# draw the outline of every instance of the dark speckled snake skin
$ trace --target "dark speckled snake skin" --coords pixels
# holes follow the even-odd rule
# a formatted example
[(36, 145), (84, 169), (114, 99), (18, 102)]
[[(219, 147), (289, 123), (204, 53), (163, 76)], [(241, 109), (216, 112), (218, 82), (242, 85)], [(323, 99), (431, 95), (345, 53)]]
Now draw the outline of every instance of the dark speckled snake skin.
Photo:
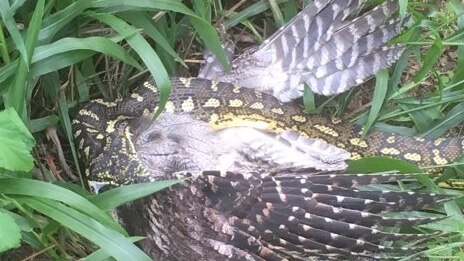
[[(458, 138), (447, 138), (431, 139), (403, 136), (399, 134), (373, 131), (362, 139), (362, 127), (333, 118), (317, 115), (307, 115), (299, 104), (292, 102), (283, 104), (272, 96), (230, 84), (191, 78), (172, 78), (173, 91), (165, 110), (169, 113), (179, 112), (190, 113), (199, 119), (209, 122), (216, 130), (233, 126), (249, 126), (268, 129), (277, 132), (289, 129), (309, 137), (318, 138), (351, 152), (352, 159), (358, 159), (364, 156), (372, 156), (381, 155), (406, 160), (422, 166), (432, 166), (452, 163), (463, 151), (463, 140)], [(124, 173), (142, 173), (133, 146), (118, 137), (125, 137), (131, 133), (129, 121), (154, 112), (158, 103), (157, 89), (150, 80), (130, 95), (114, 102), (99, 100), (92, 101), (79, 110), (73, 122), (74, 135), (86, 167), (87, 175), (90, 180), (103, 180), (122, 184), (143, 179), (143, 175), (125, 174)], [(121, 173), (120, 166), (125, 166), (128, 170)]]

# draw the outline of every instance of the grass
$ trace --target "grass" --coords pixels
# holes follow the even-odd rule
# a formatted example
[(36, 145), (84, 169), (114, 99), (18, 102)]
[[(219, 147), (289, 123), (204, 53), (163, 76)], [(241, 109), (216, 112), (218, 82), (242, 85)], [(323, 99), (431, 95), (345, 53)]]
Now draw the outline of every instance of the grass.
[[(261, 42), (274, 30), (297, 13), (297, 1), (237, 1), (237, 5), (226, 5), (227, 1), (212, 0), (192, 1), (191, 6), (186, 6), (179, 1), (148, 1), (96, 0), (43, 0), (33, 1), (18, 0), (14, 1), (0, 1), (1, 28), (0, 33), (0, 109), (9, 108), (0, 112), (0, 228), (11, 236), (4, 240), (0, 232), (0, 253), (21, 245), (32, 250), (8, 254), (20, 259), (30, 254), (55, 259), (72, 259), (101, 260), (110, 252), (116, 259), (149, 258), (132, 244), (140, 238), (128, 238), (124, 230), (108, 214), (109, 210), (132, 199), (147, 195), (174, 183), (171, 182), (131, 186), (94, 196), (85, 191), (72, 136), (71, 123), (72, 112), (77, 105), (97, 97), (115, 98), (126, 93), (150, 73), (159, 84), (161, 96), (168, 97), (170, 90), (169, 75), (195, 75), (203, 46), (207, 46), (223, 59), (220, 41), (213, 26), (215, 21), (221, 21), (228, 32)], [(335, 97), (326, 98), (315, 96), (307, 90), (305, 97), (306, 108), (311, 112), (332, 111), (342, 118), (373, 128), (426, 137), (439, 137), (445, 135), (461, 136), (464, 101), (464, 6), (460, 0), (451, 0), (435, 4), (416, 0), (401, 2), (402, 10), (406, 10), (413, 16), (413, 22), (396, 41), (407, 43), (407, 50), (391, 70), (382, 72), (370, 83)], [(430, 242), (427, 254), (430, 260), (459, 259), (464, 255), (462, 248), (463, 217), (460, 210), (463, 201), (446, 203), (442, 212), (452, 217), (429, 227), (454, 233), (449, 238)], [(464, 170), (458, 165), (447, 168), (441, 179), (464, 179)], [(430, 178), (426, 177), (421, 181), (430, 192), (439, 190)], [(361, 171), (366, 171), (367, 164), (361, 164)]]

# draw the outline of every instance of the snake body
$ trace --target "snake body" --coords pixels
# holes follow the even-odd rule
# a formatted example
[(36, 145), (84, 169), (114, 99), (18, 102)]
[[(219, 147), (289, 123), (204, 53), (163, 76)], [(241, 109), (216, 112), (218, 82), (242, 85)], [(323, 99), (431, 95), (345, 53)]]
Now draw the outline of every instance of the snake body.
[[(201, 120), (207, 122), (215, 129), (222, 129), (235, 126), (247, 126), (278, 133), (284, 130), (293, 130), (304, 136), (320, 139), (349, 151), (353, 160), (366, 156), (387, 156), (412, 162), (421, 166), (438, 166), (450, 163), (463, 153), (463, 140), (459, 138), (446, 138), (432, 139), (402, 136), (398, 134), (379, 131), (372, 131), (363, 138), (362, 127), (323, 115), (308, 115), (297, 102), (282, 103), (270, 95), (231, 84), (193, 78), (172, 78), (173, 89), (165, 109), (166, 113), (188, 113)], [(88, 179), (122, 184), (144, 180), (146, 172), (139, 162), (134, 146), (130, 141), (134, 131), (131, 124), (136, 119), (152, 114), (157, 108), (159, 101), (156, 87), (153, 81), (147, 81), (130, 95), (115, 101), (93, 100), (79, 110), (73, 122), (74, 136), (86, 168)]]

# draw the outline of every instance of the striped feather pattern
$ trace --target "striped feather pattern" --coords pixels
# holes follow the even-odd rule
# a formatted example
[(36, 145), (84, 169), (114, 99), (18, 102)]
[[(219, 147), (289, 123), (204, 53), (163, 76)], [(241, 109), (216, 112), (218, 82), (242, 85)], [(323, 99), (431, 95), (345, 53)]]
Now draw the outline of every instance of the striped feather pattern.
[(356, 14), (364, 4), (365, 0), (316, 0), (258, 47), (246, 52), (233, 61), (231, 72), (200, 76), (221, 81), (236, 83), (244, 87), (252, 88), (275, 95), (282, 103), (302, 96), (302, 84), (307, 83), (315, 93), (326, 95), (338, 94), (362, 83), (380, 70), (388, 67), (398, 59), (404, 50), (403, 45), (396, 45), (388, 46), (387, 43), (399, 33), (404, 24), (403, 20), (389, 18), (398, 11), (397, 0), (389, 0), (358, 16)]
[(451, 196), (405, 192), (381, 191), (360, 191), (353, 186), (389, 182), (413, 178), (412, 174), (354, 175), (317, 172), (307, 170), (272, 176), (265, 173), (254, 173), (251, 177), (240, 173), (213, 171), (184, 172), (176, 173), (174, 177), (190, 177), (190, 182), (185, 186), (201, 188), (195, 195), (211, 209), (224, 215), (231, 229), (228, 233), (230, 237), (230, 244), (236, 248), (252, 254), (256, 260), (305, 260), (309, 257), (322, 257), (326, 259), (366, 258), (381, 259), (386, 256), (398, 256), (421, 249), (421, 245), (406, 247), (385, 247), (383, 241), (400, 241), (425, 240), (438, 234), (407, 234), (383, 232), (380, 227), (399, 227), (421, 225), (441, 218), (391, 218), (383, 216), (383, 212), (419, 210), (429, 207), (434, 204), (451, 200)]

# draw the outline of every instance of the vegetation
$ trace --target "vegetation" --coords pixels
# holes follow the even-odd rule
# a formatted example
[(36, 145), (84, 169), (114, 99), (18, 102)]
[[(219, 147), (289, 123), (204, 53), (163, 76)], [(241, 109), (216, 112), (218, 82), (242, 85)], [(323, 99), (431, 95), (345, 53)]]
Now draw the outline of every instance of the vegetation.
[[(79, 104), (95, 97), (115, 98), (126, 93), (149, 74), (153, 75), (159, 86), (161, 95), (166, 98), (170, 92), (169, 75), (194, 75), (200, 58), (199, 53), (205, 45), (225, 64), (225, 57), (220, 46), (220, 41), (213, 24), (218, 21), (231, 33), (242, 34), (258, 42), (297, 13), (299, 0), (239, 1), (233, 6), (227, 6), (219, 0), (204, 0), (185, 3), (176, 0), (138, 1), (108, 0), (1, 0), (0, 8), (0, 252), (9, 251), (9, 257), (19, 259), (41, 255), (54, 259), (69, 259), (102, 260), (110, 255), (119, 260), (145, 260), (150, 259), (132, 243), (140, 239), (131, 237), (107, 214), (110, 210), (133, 199), (147, 195), (172, 184), (177, 181), (135, 185), (111, 190), (96, 196), (86, 192), (72, 136), (71, 123), (73, 109)], [(388, 72), (383, 70), (375, 79), (375, 86), (368, 84), (344, 94), (328, 98), (318, 97), (307, 91), (304, 99), (307, 110), (314, 114), (329, 109), (339, 116), (366, 126), (366, 131), (373, 127), (417, 136), (432, 137), (461, 134), (464, 105), (464, 4), (459, 0), (438, 1), (431, 3), (420, 0), (400, 1), (403, 16), (406, 10), (413, 18), (408, 28), (395, 41), (407, 44), (408, 48), (395, 66)], [(432, 241), (425, 253), (431, 260), (448, 259), (460, 259), (464, 257), (463, 245), (464, 219), (460, 209), (463, 202), (458, 200), (446, 204), (444, 209), (436, 210), (451, 217), (417, 229), (424, 230), (432, 229), (451, 233), (447, 237)], [(455, 191), (439, 189), (435, 184), (439, 181), (464, 178), (464, 168), (458, 164), (448, 167), (438, 181), (426, 176), (418, 180), (426, 187), (422, 190), (446, 193), (460, 193)], [(359, 172), (378, 171), (373, 165), (404, 164), (376, 158), (372, 165), (368, 159), (352, 168)], [(418, 184), (404, 184), (390, 189), (416, 189)], [(407, 213), (411, 218), (425, 213)], [(408, 166), (408, 170), (417, 172), (422, 170)], [(21, 245), (20, 250), (10, 251)]]

